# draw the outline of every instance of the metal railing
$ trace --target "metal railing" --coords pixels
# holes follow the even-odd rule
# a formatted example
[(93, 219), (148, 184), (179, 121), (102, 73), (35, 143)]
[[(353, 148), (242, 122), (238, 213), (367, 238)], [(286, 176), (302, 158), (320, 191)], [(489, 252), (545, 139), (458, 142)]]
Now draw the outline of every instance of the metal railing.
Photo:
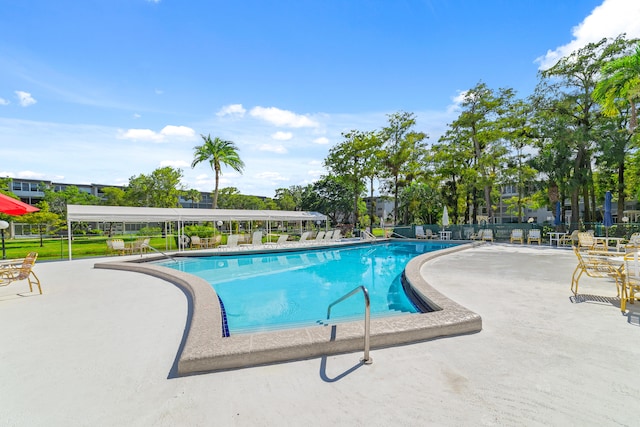
[(351, 291), (329, 305), (327, 312), (327, 320), (330, 318), (331, 308), (335, 305), (347, 299), (362, 290), (364, 297), (365, 307), (364, 330), (364, 355), (361, 361), (366, 365), (374, 363), (369, 354), (370, 344), (370, 300), (368, 291), (365, 286), (361, 285)]
[(166, 258), (168, 258), (174, 261), (175, 262), (177, 262), (177, 260), (173, 257), (172, 256), (167, 254), (160, 250), (159, 250), (148, 244), (145, 244), (141, 247), (150, 249), (162, 255)]
[(360, 232), (360, 236), (361, 240), (376, 240), (376, 238), (373, 234), (368, 231), (364, 229), (361, 229)]

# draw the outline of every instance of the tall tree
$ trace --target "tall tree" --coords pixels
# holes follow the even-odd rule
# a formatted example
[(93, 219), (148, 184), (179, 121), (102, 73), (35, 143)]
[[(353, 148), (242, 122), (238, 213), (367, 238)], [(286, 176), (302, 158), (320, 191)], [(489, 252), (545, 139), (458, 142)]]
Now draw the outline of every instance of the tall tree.
[(471, 217), (471, 212), (478, 212), (478, 207), (476, 193), (476, 187), (477, 177), (476, 172), (473, 168), (473, 148), (468, 138), (458, 133), (455, 129), (451, 128), (442, 135), (437, 143), (432, 145), (430, 152), (430, 159), (433, 169), (434, 178), (438, 184), (443, 202), (452, 208), (451, 215), (457, 221), (458, 217), (463, 217), (466, 223), (476, 223), (476, 216)]
[(188, 200), (192, 202), (192, 207), (196, 207), (197, 203), (201, 202), (202, 196), (201, 192), (195, 189), (190, 189), (183, 192), (183, 196), (185, 200)]
[(167, 166), (167, 167), (158, 168), (149, 175), (142, 174), (138, 176), (131, 177), (125, 193), (126, 202), (131, 206), (174, 208), (180, 206), (179, 202), (179, 198), (183, 191), (181, 182), (182, 176), (182, 170)]
[(350, 190), (353, 202), (354, 225), (358, 226), (359, 220), (359, 214), (358, 203), (361, 195), (364, 189), (364, 179), (372, 172), (373, 166), (377, 160), (376, 153), (378, 149), (378, 140), (373, 132), (364, 132), (356, 130), (342, 134), (345, 140), (332, 148), (324, 162), (325, 166), (329, 171), (342, 179)]
[[(473, 157), (473, 168), (475, 172), (476, 189), (482, 191), (488, 221), (493, 220), (494, 215), (492, 202), (496, 184), (505, 159), (506, 150), (505, 146), (506, 126), (505, 117), (514, 94), (513, 89), (500, 89), (496, 92), (483, 83), (478, 83), (475, 87), (466, 92), (463, 98), (461, 115), (450, 126), (457, 139), (465, 144), (470, 144)], [(474, 208), (473, 221), (476, 222), (477, 212)], [(474, 207), (476, 202), (474, 197)]]
[(210, 135), (205, 136), (201, 135), (204, 144), (194, 147), (194, 159), (191, 165), (192, 168), (203, 162), (208, 162), (215, 175), (215, 184), (213, 204), (213, 209), (217, 208), (217, 204), (219, 188), (219, 181), (223, 164), (230, 167), (241, 174), (244, 168), (244, 163), (240, 158), (237, 147), (234, 142), (223, 140), (217, 137), (212, 140)]
[(590, 43), (558, 61), (554, 66), (540, 73), (541, 81), (536, 89), (539, 106), (547, 110), (550, 116), (560, 116), (566, 127), (564, 131), (570, 138), (569, 142), (573, 155), (572, 161), (573, 169), (570, 183), (572, 214), (572, 223), (579, 222), (580, 200), (584, 201), (584, 220), (592, 223), (595, 219), (596, 202), (593, 181), (593, 154), (596, 147), (599, 112), (593, 97), (593, 92), (600, 76), (600, 70), (606, 62), (618, 57), (626, 49), (628, 44), (622, 35), (614, 40), (603, 39), (595, 43)]
[(20, 222), (24, 222), (29, 224), (36, 225), (39, 233), (40, 241), (40, 247), (43, 247), (43, 236), (49, 227), (59, 221), (59, 215), (49, 210), (49, 207), (47, 202), (43, 200), (36, 205), (41, 209), (36, 212), (24, 215), (20, 218)]
[(50, 211), (66, 219), (66, 207), (68, 204), (87, 205), (98, 205), (101, 203), (101, 199), (94, 195), (84, 191), (82, 191), (76, 186), (71, 185), (66, 187), (60, 191), (54, 191), (54, 189), (43, 184), (42, 187), (44, 191), (45, 195), (44, 199), (47, 203)]
[(604, 164), (614, 164), (617, 169), (617, 178), (618, 218), (622, 218), (624, 214), (624, 208), (626, 196), (625, 175), (625, 161), (633, 138), (637, 129), (637, 105), (640, 100), (640, 44), (637, 44), (634, 53), (614, 59), (604, 64), (601, 69), (602, 78), (597, 84), (593, 92), (593, 97), (602, 107), (603, 115), (610, 117), (619, 117), (619, 124), (628, 122), (628, 131), (626, 135), (617, 131), (621, 128), (613, 129), (609, 132), (604, 132), (604, 137), (598, 140), (604, 145), (602, 151), (605, 157)]
[(126, 193), (123, 189), (115, 187), (106, 187), (102, 189), (104, 195), (104, 199), (103, 204), (109, 206), (124, 206), (126, 203)]
[(327, 215), (333, 224), (339, 224), (344, 220), (343, 216), (346, 212), (350, 212), (352, 200), (349, 189), (342, 180), (334, 176), (323, 176), (311, 186), (306, 187), (303, 199), (304, 210), (308, 210), (322, 212)]
[(513, 207), (512, 211), (516, 214), (519, 223), (524, 221), (524, 209), (529, 200), (529, 189), (538, 172), (531, 165), (531, 147), (535, 139), (535, 134), (532, 124), (533, 109), (531, 104), (520, 99), (510, 104), (504, 120), (505, 139), (508, 152), (506, 160), (506, 167), (503, 173), (503, 184), (515, 187), (516, 196), (506, 202)]
[(397, 225), (399, 214), (399, 192), (402, 187), (409, 184), (416, 177), (416, 169), (422, 166), (426, 155), (425, 140), (429, 136), (422, 132), (413, 131), (416, 121), (415, 114), (406, 112), (399, 112), (388, 115), (388, 125), (384, 127), (381, 133), (385, 155), (382, 161), (383, 167), (383, 176), (388, 179), (387, 186), (394, 195), (394, 218)]
[(640, 44), (638, 44), (633, 54), (628, 55), (617, 58), (605, 63), (601, 68), (602, 78), (597, 84), (593, 92), (594, 99), (601, 104), (605, 115), (611, 117), (621, 115), (620, 100), (630, 107), (629, 133), (633, 134), (637, 127), (637, 105), (640, 100)]
[(244, 195), (235, 187), (225, 187), (220, 190), (219, 207), (225, 209), (245, 209), (262, 210), (266, 208), (264, 201), (256, 196)]
[(287, 210), (298, 211), (305, 210), (303, 203), (305, 191), (306, 191), (313, 186), (311, 184), (306, 187), (299, 185), (294, 185), (287, 188), (282, 188), (276, 189), (275, 196), (275, 200), (280, 210)]

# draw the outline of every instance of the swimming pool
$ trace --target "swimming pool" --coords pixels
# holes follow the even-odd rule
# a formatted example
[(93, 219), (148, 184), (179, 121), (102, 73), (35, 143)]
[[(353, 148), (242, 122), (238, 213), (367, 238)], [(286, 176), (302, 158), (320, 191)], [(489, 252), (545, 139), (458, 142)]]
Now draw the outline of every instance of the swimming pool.
[[(354, 246), (295, 252), (185, 258), (179, 258), (177, 262), (163, 261), (160, 265), (198, 276), (209, 282), (219, 296), (229, 334), (249, 333), (288, 328), (295, 328), (326, 324), (327, 306), (358, 286), (363, 285), (369, 290), (372, 318), (419, 312), (418, 308), (407, 296), (403, 288), (401, 276), (408, 261), (418, 255), (456, 245), (451, 243), (414, 242), (389, 242), (363, 246)], [(331, 323), (361, 318), (364, 312), (363, 297), (355, 296), (335, 306), (332, 310)]]
[[(176, 286), (184, 292), (187, 309), (184, 333), (176, 358), (178, 375), (184, 375), (276, 363), (363, 350), (364, 324), (362, 319), (323, 327), (315, 326), (296, 328), (287, 328), (264, 332), (236, 334), (226, 337), (219, 332), (223, 329), (221, 308), (217, 293), (207, 281), (195, 275), (152, 263), (159, 259), (158, 255), (145, 255), (140, 258), (132, 256), (129, 260), (110, 260), (94, 264), (94, 268), (125, 271), (130, 273), (151, 275)], [(408, 262), (404, 271), (404, 284), (421, 300), (427, 302), (433, 312), (371, 318), (370, 343), (372, 349), (400, 345), (438, 338), (479, 332), (482, 328), (482, 320), (480, 316), (445, 296), (424, 280), (421, 270), (427, 267), (432, 260), (461, 251), (473, 249), (478, 243), (460, 242), (459, 245), (418, 255)], [(361, 246), (372, 246), (371, 242), (361, 242)], [(344, 242), (339, 245), (354, 245), (349, 242)]]

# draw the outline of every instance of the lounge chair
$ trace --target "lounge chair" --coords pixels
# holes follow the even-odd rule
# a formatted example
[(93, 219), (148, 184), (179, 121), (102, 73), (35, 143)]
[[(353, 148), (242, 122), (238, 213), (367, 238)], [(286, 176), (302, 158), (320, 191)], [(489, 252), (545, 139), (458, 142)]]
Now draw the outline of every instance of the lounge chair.
[(30, 288), (30, 292), (33, 292), (33, 283), (37, 285), (40, 295), (42, 292), (40, 281), (33, 270), (33, 267), (36, 261), (38, 254), (37, 252), (31, 252), (22, 260), (15, 260), (11, 262), (7, 262), (0, 266), (0, 286), (7, 286), (12, 283), (18, 281), (27, 280)]
[(111, 255), (114, 251), (111, 238), (106, 240), (107, 250), (107, 255)]
[(203, 247), (203, 243), (200, 238), (199, 236), (195, 235), (191, 236), (190, 237), (190, 246), (193, 250), (195, 248), (200, 249)]
[(629, 252), (637, 250), (640, 248), (640, 233), (633, 233), (626, 244), (624, 244), (624, 248), (626, 252)]
[(334, 232), (333, 236), (333, 240), (336, 241), (338, 241), (342, 239), (341, 231), (340, 229), (336, 229)]
[(522, 244), (524, 243), (524, 233), (522, 229), (513, 229), (511, 232), (510, 239), (510, 243), (514, 243), (514, 241), (519, 241), (521, 245)]
[(219, 248), (223, 249), (227, 249), (234, 248), (238, 246), (239, 235), (228, 235), (227, 239), (227, 243), (224, 245), (220, 245)]
[(578, 230), (574, 230), (571, 234), (562, 236), (559, 240), (558, 243), (559, 246), (563, 245), (567, 245), (571, 246), (575, 245), (578, 241), (578, 235), (579, 231)]
[(299, 243), (309, 243), (310, 241), (308, 240), (311, 233), (312, 232), (307, 231), (305, 232), (303, 232), (300, 238)]
[(473, 233), (468, 237), (472, 240), (482, 240), (484, 231), (484, 229), (481, 229), (477, 231), (479, 232)]
[(427, 237), (424, 230), (422, 226), (416, 226), (415, 229), (415, 237), (419, 239), (426, 239)]
[(578, 242), (577, 246), (578, 250), (586, 250), (588, 251), (596, 249), (596, 241), (592, 233), (586, 232), (578, 232)]
[(131, 246), (126, 247), (126, 251), (133, 253), (140, 253), (141, 255), (145, 252), (148, 251), (149, 247), (150, 238), (139, 238), (130, 245)]
[(323, 240), (327, 241), (331, 241), (333, 238), (333, 230), (328, 230), (330, 231), (327, 231), (323, 239)]
[(530, 229), (528, 235), (527, 240), (527, 244), (531, 244), (533, 242), (537, 242), (539, 246), (541, 243), (541, 233), (540, 229)]
[(474, 228), (472, 227), (464, 227), (463, 231), (464, 235), (464, 238), (468, 240), (472, 239), (472, 237), (474, 234)]
[(263, 244), (262, 240), (263, 236), (263, 235), (262, 231), (256, 231), (252, 234), (252, 238), (251, 245), (255, 246), (259, 246)]
[(244, 248), (248, 248), (251, 246), (262, 246), (263, 244), (262, 240), (263, 234), (261, 231), (256, 231), (252, 233), (251, 243), (244, 243), (240, 245)]
[(435, 235), (431, 229), (427, 228), (426, 230), (425, 228), (425, 238), (428, 239), (436, 239), (438, 236), (436, 234)]
[(492, 229), (484, 229), (482, 233), (482, 237), (481, 240), (484, 241), (489, 241), (494, 242), (493, 231)]
[(324, 238), (325, 232), (323, 231), (319, 231), (316, 236), (315, 241), (315, 242), (319, 242), (323, 240)]
[(619, 297), (622, 284), (622, 273), (623, 267), (620, 263), (615, 263), (611, 257), (604, 256), (592, 255), (580, 251), (579, 247), (574, 246), (573, 248), (578, 260), (578, 264), (572, 275), (571, 289), (576, 297), (578, 293), (579, 280), (583, 273), (593, 278), (614, 278), (617, 290)]
[(268, 246), (273, 246), (275, 247), (285, 245), (288, 240), (288, 234), (283, 234), (279, 236), (276, 242), (269, 242), (263, 243)]
[(207, 239), (207, 247), (210, 248), (216, 248), (220, 245), (222, 240), (222, 236), (219, 234), (214, 237)]
[(111, 247), (112, 251), (123, 255), (130, 250), (126, 247), (124, 240), (120, 239), (111, 239)]
[[(621, 300), (621, 311), (626, 311), (626, 305), (627, 301), (634, 304), (636, 298), (640, 298), (640, 257), (637, 249), (626, 254), (624, 258), (624, 282), (623, 286), (625, 286)], [(638, 293), (638, 297), (636, 297), (636, 293)]]

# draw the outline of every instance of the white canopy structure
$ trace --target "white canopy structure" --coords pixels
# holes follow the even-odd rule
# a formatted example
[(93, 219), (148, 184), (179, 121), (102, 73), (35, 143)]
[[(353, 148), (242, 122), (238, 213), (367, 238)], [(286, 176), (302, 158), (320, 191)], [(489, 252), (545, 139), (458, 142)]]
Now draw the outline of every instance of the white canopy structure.
[(67, 205), (67, 222), (167, 222), (174, 221), (178, 222), (219, 221), (266, 221), (270, 220), (281, 221), (323, 221), (327, 219), (326, 215), (315, 212), (301, 211), (255, 210), (209, 209), (165, 208), (137, 207), (107, 206), (79, 205)]
[(108, 206), (82, 205), (67, 205), (67, 214), (69, 245), (69, 256), (71, 260), (71, 222), (112, 222), (133, 223), (156, 222), (178, 222), (180, 231), (184, 222), (253, 221), (311, 221), (315, 223), (327, 220), (327, 216), (316, 212), (298, 211), (262, 210), (205, 209), (167, 208)]

